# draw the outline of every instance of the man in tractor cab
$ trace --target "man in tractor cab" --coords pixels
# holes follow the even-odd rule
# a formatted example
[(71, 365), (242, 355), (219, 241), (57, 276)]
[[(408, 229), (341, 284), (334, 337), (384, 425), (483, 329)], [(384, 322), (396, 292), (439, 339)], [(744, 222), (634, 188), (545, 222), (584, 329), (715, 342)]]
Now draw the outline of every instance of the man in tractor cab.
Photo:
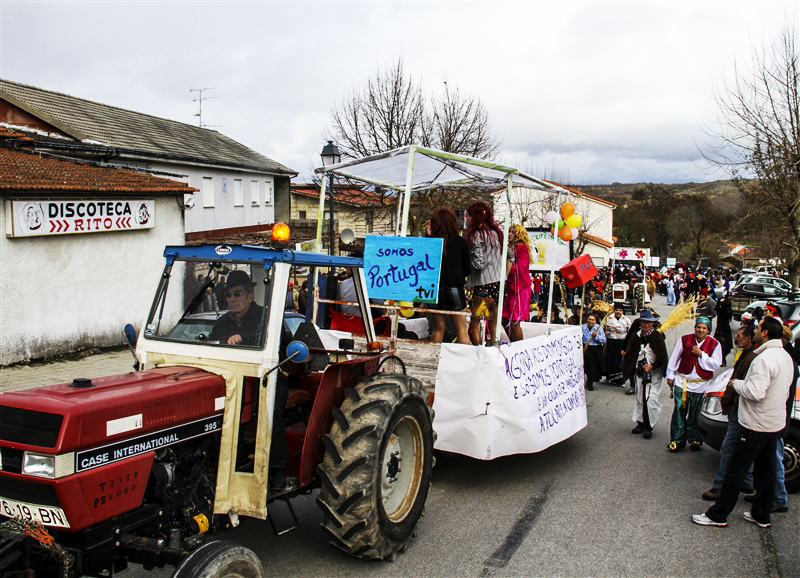
[[(229, 311), (217, 320), (208, 339), (218, 341), (232, 345), (259, 345), (264, 308), (255, 302), (254, 284), (247, 273), (241, 270), (235, 270), (228, 275), (225, 292)], [(287, 491), (295, 489), (296, 478), (287, 480), (285, 467), (289, 464), (283, 414), (288, 398), (288, 376), (281, 370), (278, 374), (273, 414), (273, 422), (269, 469), (269, 481), (270, 491)], [(281, 359), (285, 358), (285, 351), (291, 339), (291, 334), (283, 327), (280, 344), (280, 353)]]
[(261, 324), (263, 319), (263, 308), (255, 303), (254, 285), (246, 271), (236, 270), (229, 274), (226, 284), (225, 295), (229, 311), (217, 320), (209, 336), (209, 340), (222, 342), (231, 345), (258, 345)]

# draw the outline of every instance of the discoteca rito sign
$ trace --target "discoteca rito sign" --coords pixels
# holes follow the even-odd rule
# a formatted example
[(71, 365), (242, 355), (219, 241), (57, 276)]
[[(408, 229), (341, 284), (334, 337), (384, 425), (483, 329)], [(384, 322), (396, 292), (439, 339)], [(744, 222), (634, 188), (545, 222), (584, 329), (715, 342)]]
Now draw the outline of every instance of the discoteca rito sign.
[(10, 201), (11, 208), (5, 212), (10, 216), (11, 222), (7, 229), (10, 237), (24, 237), (57, 235), (83, 233), (95, 233), (153, 228), (155, 224), (155, 200), (110, 199), (85, 201), (75, 200), (42, 201), (36, 200)]

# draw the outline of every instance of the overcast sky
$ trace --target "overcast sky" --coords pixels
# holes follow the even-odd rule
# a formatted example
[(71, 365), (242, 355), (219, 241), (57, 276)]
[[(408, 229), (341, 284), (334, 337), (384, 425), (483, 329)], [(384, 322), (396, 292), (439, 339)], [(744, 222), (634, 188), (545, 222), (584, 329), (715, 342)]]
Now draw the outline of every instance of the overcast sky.
[(194, 124), (197, 106), (190, 88), (214, 87), (203, 107), (203, 122), (246, 145), (306, 175), (317, 165), (330, 109), (377, 70), (403, 57), (408, 71), (430, 89), (438, 89), (444, 81), (481, 97), (502, 144), (499, 161), (574, 184), (711, 181), (727, 176), (706, 168), (699, 151), (707, 140), (702, 127), (713, 115), (713, 89), (728, 75), (734, 58), (746, 57), (751, 47), (777, 36), (786, 21), (799, 19), (795, 2), (316, 2), (111, 2), (49, 2), (0, 0), (0, 77), (108, 104)]

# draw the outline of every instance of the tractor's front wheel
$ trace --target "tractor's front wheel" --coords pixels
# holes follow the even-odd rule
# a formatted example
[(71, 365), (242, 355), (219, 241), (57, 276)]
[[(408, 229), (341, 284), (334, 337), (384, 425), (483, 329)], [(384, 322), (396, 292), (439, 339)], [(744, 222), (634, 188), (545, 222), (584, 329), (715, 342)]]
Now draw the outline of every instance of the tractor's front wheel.
[(364, 378), (353, 388), (346, 390), (347, 396), (341, 407), (333, 409), (334, 421), (330, 433), (323, 438), (327, 453), (318, 471), (323, 485), (317, 500), (324, 514), (323, 526), (330, 536), (333, 545), (354, 556), (369, 559), (394, 559), (398, 552), (404, 551), (415, 530), (423, 511), (430, 483), (435, 435), (432, 428), (432, 412), (425, 402), (421, 381), (408, 376), (393, 374), (381, 374), (374, 378)]
[(229, 541), (213, 541), (202, 545), (186, 557), (173, 573), (172, 578), (261, 578), (265, 575), (260, 561), (253, 551), (239, 544)]

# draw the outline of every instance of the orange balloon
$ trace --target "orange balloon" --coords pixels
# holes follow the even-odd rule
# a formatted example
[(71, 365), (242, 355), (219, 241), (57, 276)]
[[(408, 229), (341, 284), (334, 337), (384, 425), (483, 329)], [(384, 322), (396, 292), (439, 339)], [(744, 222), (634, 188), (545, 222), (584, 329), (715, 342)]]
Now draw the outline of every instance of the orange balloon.
[(561, 215), (563, 219), (566, 219), (574, 214), (575, 210), (575, 206), (570, 202), (565, 202), (567, 203), (562, 204), (561, 211)]
[(559, 232), (559, 236), (563, 241), (567, 242), (571, 240), (572, 240), (572, 232), (570, 228), (568, 227), (563, 227)]

